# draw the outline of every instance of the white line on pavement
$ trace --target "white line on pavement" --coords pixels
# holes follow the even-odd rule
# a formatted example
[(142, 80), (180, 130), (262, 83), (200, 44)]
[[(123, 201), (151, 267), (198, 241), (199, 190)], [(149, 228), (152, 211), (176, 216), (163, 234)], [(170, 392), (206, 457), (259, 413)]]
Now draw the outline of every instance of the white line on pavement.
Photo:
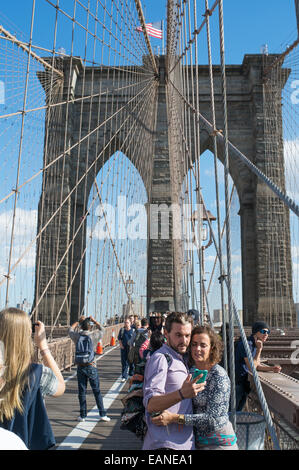
[[(99, 422), (100, 418), (97, 406), (94, 406), (87, 415), (85, 422), (79, 422), (75, 427), (59, 446), (55, 450), (75, 450), (80, 448), (84, 441), (92, 431), (98, 422)], [(104, 406), (106, 412), (110, 407), (126, 383), (121, 382), (122, 377), (120, 375), (110, 389), (103, 398)], [(99, 360), (118, 346), (116, 346), (111, 349), (96, 359)], [(76, 373), (64, 380), (67, 382), (76, 376)]]
[[(95, 406), (87, 415), (86, 421), (78, 423), (78, 424), (65, 439), (55, 450), (75, 450), (80, 448), (86, 438), (96, 425), (99, 422), (100, 418), (97, 406)], [(103, 399), (105, 409), (108, 410), (122, 389), (125, 385), (125, 383), (121, 382), (121, 376), (119, 376), (117, 380), (106, 394)]]

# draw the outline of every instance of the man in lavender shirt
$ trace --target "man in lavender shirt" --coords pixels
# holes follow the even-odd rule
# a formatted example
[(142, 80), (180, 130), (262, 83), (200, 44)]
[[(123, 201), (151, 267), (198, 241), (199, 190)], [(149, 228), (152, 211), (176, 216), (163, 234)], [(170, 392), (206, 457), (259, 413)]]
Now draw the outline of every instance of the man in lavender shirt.
[[(153, 354), (146, 364), (143, 389), (144, 397), (144, 404), (146, 411), (145, 415), (148, 428), (143, 445), (143, 449), (148, 450), (160, 449), (185, 450), (190, 450), (194, 448), (193, 429), (188, 426), (181, 426), (177, 424), (170, 424), (167, 426), (158, 426), (153, 424), (151, 420), (151, 414), (161, 412), (167, 409), (173, 413), (182, 414), (192, 414), (192, 398), (204, 388), (205, 384), (196, 384), (197, 378), (193, 380), (191, 375), (188, 370), (185, 354), (190, 341), (193, 323), (191, 317), (184, 313), (177, 312), (173, 312), (166, 318), (165, 329), (165, 335), (168, 343), (164, 345)], [(166, 359), (165, 354), (168, 355), (169, 360)]]

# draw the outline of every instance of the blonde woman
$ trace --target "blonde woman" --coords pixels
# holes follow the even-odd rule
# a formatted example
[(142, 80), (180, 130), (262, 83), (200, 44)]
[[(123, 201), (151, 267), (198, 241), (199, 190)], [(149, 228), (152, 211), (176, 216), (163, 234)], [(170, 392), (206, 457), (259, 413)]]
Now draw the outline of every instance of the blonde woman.
[[(45, 450), (55, 445), (55, 440), (47, 414), (43, 398), (46, 395), (59, 396), (64, 393), (65, 385), (62, 375), (48, 347), (44, 325), (39, 320), (35, 325), (34, 342), (32, 340), (32, 326), (28, 314), (16, 308), (8, 308), (0, 312), (0, 339), (3, 343), (5, 352), (4, 357), (5, 370), (2, 378), (4, 385), (0, 393), (0, 427), (10, 431), (18, 435), (30, 450)], [(43, 364), (33, 364), (34, 343), (42, 354)]]
[[(15, 434), (1, 427), (0, 428), (0, 450), (28, 450), (23, 441)], [(5, 384), (3, 377), (5, 372), (4, 355), (5, 357), (4, 350), (4, 345), (2, 341), (0, 341), (0, 392)]]

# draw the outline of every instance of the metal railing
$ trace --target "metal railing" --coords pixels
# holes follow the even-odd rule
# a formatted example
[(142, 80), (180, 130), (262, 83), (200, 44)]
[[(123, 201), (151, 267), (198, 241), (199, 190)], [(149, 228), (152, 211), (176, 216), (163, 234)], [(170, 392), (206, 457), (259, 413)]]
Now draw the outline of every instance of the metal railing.
[[(53, 340), (48, 340), (48, 346), (51, 352), (61, 371), (71, 368), (74, 364), (74, 360), (75, 346), (73, 342), (70, 337), (66, 336), (68, 328), (66, 327), (56, 328), (55, 334), (56, 332), (57, 337), (52, 339)], [(111, 340), (113, 333), (116, 341), (117, 341), (117, 337), (120, 330), (124, 323), (114, 325), (104, 328), (102, 341), (102, 345), (103, 349), (110, 346)], [(42, 362), (42, 358), (40, 352), (35, 348), (35, 353), (34, 362)], [(62, 337), (59, 335), (61, 334), (65, 335)]]

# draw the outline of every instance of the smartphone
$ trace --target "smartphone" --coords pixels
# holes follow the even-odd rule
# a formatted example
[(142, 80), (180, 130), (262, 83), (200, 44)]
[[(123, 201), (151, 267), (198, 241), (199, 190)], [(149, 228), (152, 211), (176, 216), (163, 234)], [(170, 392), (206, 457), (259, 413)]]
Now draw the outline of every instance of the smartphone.
[(205, 370), (194, 369), (192, 376), (192, 380), (193, 379), (202, 374), (204, 375), (196, 382), (197, 384), (205, 382), (208, 372), (209, 371)]
[(32, 334), (36, 333), (35, 332), (35, 326), (38, 326), (38, 323), (32, 323)]
[(149, 415), (152, 417), (156, 417), (160, 415), (161, 415), (162, 412), (161, 411), (159, 412), (153, 412)]

